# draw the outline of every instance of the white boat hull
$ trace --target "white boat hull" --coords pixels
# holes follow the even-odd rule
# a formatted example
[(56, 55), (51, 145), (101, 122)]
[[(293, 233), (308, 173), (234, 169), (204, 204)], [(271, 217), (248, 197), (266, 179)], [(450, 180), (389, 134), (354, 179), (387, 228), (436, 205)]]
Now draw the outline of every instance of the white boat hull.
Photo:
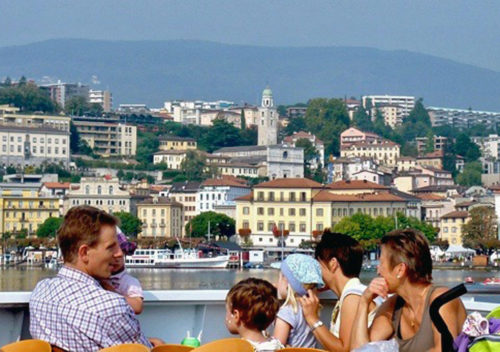
[(180, 268), (184, 269), (188, 268), (190, 269), (199, 268), (222, 269), (226, 268), (228, 264), (229, 260), (229, 256), (219, 256), (212, 258), (190, 258), (168, 259), (155, 261), (154, 264), (132, 263), (127, 263), (127, 267), (134, 268)]

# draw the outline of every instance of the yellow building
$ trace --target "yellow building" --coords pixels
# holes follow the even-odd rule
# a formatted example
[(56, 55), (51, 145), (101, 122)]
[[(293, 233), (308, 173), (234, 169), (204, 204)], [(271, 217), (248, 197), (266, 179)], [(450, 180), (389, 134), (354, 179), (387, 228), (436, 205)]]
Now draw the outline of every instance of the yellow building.
[(386, 140), (377, 140), (373, 142), (358, 142), (347, 145), (341, 146), (341, 157), (345, 158), (354, 157), (367, 157), (372, 158), (380, 164), (387, 166), (394, 167), (397, 165), (397, 160), (400, 156), (400, 146), (393, 142)]
[(409, 195), (405, 196), (392, 193), (387, 187), (367, 181), (340, 181), (326, 186), (305, 178), (285, 178), (262, 183), (255, 186), (252, 193), (236, 199), (236, 226), (237, 230), (250, 229), (252, 242), (256, 246), (278, 246), (278, 241), (272, 233), (275, 228), (288, 230), (289, 234), (285, 244), (290, 247), (296, 247), (304, 240), (311, 240), (316, 232), (320, 232), (327, 228), (331, 228), (345, 216), (350, 216), (358, 212), (374, 216), (391, 216), (398, 212), (402, 212), (410, 216), (420, 216), (420, 200)]
[(60, 217), (60, 212), (59, 199), (55, 197), (40, 197), (38, 191), (28, 190), (3, 190), (0, 197), (0, 230), (2, 234), (8, 232), (14, 234), (26, 229), (28, 236), (33, 236), (40, 225), (49, 217)]
[(137, 204), (137, 211), (138, 217), (142, 222), (142, 231), (139, 235), (139, 237), (181, 237), (183, 224), (183, 215), (182, 204), (171, 200), (165, 197), (154, 197)]
[(469, 212), (465, 211), (453, 211), (446, 214), (441, 217), (439, 238), (442, 240), (447, 240), (450, 245), (462, 245), (462, 226), (470, 220)]
[(192, 138), (188, 138), (173, 136), (164, 136), (159, 139), (159, 150), (163, 151), (170, 150), (187, 150), (191, 149), (195, 150), (197, 148), (197, 144), (196, 140)]

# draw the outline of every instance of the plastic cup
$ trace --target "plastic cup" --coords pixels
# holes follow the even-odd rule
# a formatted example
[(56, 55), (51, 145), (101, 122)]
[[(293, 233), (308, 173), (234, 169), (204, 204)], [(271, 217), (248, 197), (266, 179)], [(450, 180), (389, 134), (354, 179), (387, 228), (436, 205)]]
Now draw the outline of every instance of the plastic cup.
[(182, 340), (181, 345), (189, 346), (192, 347), (197, 348), (195, 347), (200, 347), (201, 344), (199, 340), (195, 337), (187, 337)]

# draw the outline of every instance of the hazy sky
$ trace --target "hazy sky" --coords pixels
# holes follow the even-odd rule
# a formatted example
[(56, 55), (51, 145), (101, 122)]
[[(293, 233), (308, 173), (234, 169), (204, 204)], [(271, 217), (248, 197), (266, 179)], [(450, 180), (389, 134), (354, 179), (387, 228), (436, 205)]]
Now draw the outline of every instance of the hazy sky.
[(500, 71), (500, 1), (459, 0), (222, 0), (30, 0), (0, 0), (0, 46), (15, 45), (56, 38), (77, 38), (119, 40), (140, 40), (199, 39), (229, 43), (276, 46), (329, 46), (333, 45), (366, 46), (384, 49), (402, 49), (435, 55)]

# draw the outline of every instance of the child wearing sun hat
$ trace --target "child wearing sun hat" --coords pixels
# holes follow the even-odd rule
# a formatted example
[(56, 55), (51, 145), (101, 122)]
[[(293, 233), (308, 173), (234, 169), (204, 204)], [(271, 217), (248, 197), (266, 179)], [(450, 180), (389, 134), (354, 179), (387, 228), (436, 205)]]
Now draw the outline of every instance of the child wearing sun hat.
[(321, 269), (318, 262), (312, 257), (302, 254), (291, 254), (282, 262), (278, 284), (277, 283), (279, 297), (285, 300), (278, 313), (274, 334), (283, 344), (295, 347), (316, 348), (316, 340), (312, 332), (303, 315), (301, 305), (297, 302), (297, 298), (306, 295), (309, 289), (315, 291), (319, 288), (323, 288), (324, 284), (321, 273)]

